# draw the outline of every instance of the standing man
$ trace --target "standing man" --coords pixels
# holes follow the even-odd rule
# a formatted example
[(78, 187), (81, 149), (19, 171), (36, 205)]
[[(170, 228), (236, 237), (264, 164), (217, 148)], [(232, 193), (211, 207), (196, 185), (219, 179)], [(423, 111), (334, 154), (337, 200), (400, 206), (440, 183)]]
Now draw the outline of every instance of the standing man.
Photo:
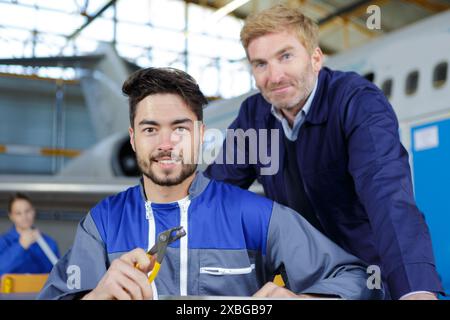
[[(231, 146), (237, 151), (236, 141), (226, 141), (218, 160), (205, 171), (208, 176), (247, 188), (257, 179), (263, 185), (266, 196), (299, 212), (312, 224), (345, 249), (370, 264), (379, 266), (383, 280), (392, 299), (436, 299), (436, 294), (443, 291), (435, 268), (429, 232), (423, 216), (415, 204), (407, 152), (399, 140), (398, 123), (392, 107), (377, 87), (357, 74), (335, 71), (322, 67), (323, 55), (318, 45), (318, 26), (298, 10), (280, 4), (248, 18), (241, 32), (241, 40), (249, 60), (259, 93), (245, 99), (230, 129), (280, 129), (278, 164), (279, 170), (273, 175), (264, 175), (262, 169), (267, 165), (260, 162), (253, 164), (222, 164)], [(244, 154), (247, 158), (254, 144), (246, 144)], [(272, 146), (265, 145), (269, 151)]]

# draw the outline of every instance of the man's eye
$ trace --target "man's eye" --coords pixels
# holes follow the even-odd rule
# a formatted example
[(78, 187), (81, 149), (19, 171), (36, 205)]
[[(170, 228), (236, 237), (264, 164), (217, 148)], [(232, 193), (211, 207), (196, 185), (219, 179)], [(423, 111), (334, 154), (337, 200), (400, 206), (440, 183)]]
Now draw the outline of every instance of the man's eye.
[(255, 64), (255, 68), (259, 69), (263, 69), (261, 68), (265, 67), (266, 64), (262, 62)]
[(149, 133), (154, 133), (155, 131), (155, 129), (153, 128), (146, 128), (145, 127), (144, 132)]
[(176, 133), (183, 134), (187, 132), (187, 129), (183, 127), (178, 127), (175, 129)]
[(284, 60), (288, 59), (292, 57), (292, 54), (290, 53), (285, 53), (280, 57)]

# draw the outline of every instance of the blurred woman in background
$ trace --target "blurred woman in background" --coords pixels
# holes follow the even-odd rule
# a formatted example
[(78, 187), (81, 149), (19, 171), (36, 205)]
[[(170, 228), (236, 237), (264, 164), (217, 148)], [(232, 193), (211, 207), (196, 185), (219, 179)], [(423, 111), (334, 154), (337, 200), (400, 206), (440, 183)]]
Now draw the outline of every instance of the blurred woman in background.
[(59, 251), (56, 242), (48, 236), (41, 233), (38, 229), (34, 228), (35, 211), (29, 198), (25, 194), (18, 193), (10, 198), (8, 206), (8, 215), (13, 225), (8, 232), (0, 236), (0, 276), (7, 273), (11, 274), (30, 273), (50, 273), (56, 258), (59, 257)]

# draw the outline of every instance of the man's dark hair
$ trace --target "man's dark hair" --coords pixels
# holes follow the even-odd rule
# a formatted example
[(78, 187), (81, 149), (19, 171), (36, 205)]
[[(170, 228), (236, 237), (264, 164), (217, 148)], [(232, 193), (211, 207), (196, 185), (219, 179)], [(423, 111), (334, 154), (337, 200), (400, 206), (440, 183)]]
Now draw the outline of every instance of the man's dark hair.
[(208, 103), (195, 80), (195, 79), (188, 74), (180, 70), (172, 68), (146, 68), (134, 72), (124, 83), (122, 89), (123, 94), (129, 98), (129, 111), (131, 127), (134, 127), (134, 120), (136, 112), (136, 107), (138, 103), (148, 96), (154, 94), (176, 94), (180, 96), (196, 115), (199, 121), (203, 121), (203, 107)]
[(12, 207), (15, 201), (18, 200), (25, 200), (32, 204), (31, 200), (30, 199), (26, 194), (18, 192), (10, 196), (8, 203), (8, 213), (11, 213)]

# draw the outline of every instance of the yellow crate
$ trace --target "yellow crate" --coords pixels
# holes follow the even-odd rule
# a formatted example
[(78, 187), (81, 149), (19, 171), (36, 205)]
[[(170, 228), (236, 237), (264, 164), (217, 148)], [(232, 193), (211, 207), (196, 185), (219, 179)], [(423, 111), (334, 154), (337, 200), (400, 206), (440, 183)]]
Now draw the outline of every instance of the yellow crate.
[(35, 293), (40, 291), (43, 287), (48, 278), (49, 274), (4, 274), (1, 278), (0, 293), (6, 294), (11, 293)]

